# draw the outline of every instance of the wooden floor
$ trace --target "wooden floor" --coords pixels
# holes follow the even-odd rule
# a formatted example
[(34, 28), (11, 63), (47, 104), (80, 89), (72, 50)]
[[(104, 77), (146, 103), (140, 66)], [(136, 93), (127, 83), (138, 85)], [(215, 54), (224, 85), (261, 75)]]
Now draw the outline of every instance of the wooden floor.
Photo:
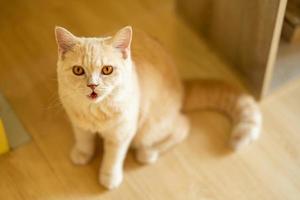
[(26, 1), (1, 1), (0, 18), (0, 90), (7, 98), (32, 137), (31, 142), (5, 155), (0, 157), (0, 200), (21, 199), (65, 200), (106, 199), (154, 199), (241, 200), (245, 199), (254, 200), (300, 200), (300, 82), (294, 82), (266, 99), (261, 104), (264, 117), (263, 134), (258, 142), (238, 153), (233, 153), (228, 150), (226, 143), (229, 136), (230, 125), (227, 119), (218, 114), (210, 112), (195, 113), (191, 114), (192, 128), (190, 137), (183, 143), (163, 156), (156, 164), (149, 166), (141, 166), (134, 161), (132, 153), (128, 155), (125, 165), (125, 179), (121, 187), (113, 191), (107, 191), (97, 183), (97, 176), (101, 150), (91, 164), (81, 167), (73, 166), (68, 157), (72, 141), (71, 127), (57, 98), (56, 67), (56, 46), (53, 33), (54, 25), (64, 26), (79, 35), (96, 36), (129, 24), (142, 28), (161, 40), (173, 55), (183, 77), (223, 78), (239, 85), (239, 79), (214, 52), (201, 37), (197, 37), (176, 14), (174, 0), (145, 0), (107, 1), (97, 0), (87, 3), (76, 1), (48, 1), (28, 0)]

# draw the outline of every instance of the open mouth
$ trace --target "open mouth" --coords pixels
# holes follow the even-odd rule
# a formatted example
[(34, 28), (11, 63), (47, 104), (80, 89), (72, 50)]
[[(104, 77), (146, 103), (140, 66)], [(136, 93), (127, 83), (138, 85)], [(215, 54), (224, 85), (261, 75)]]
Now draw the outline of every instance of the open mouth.
[(95, 99), (99, 96), (98, 95), (97, 93), (93, 91), (92, 93), (88, 95), (89, 98), (94, 100)]

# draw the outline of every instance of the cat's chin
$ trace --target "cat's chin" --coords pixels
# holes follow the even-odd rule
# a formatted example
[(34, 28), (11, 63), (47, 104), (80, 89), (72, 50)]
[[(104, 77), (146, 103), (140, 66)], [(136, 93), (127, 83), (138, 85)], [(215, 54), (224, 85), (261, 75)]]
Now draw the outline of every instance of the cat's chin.
[(99, 95), (97, 98), (93, 98), (87, 97), (87, 100), (91, 103), (95, 103), (93, 104), (99, 103), (102, 99)]

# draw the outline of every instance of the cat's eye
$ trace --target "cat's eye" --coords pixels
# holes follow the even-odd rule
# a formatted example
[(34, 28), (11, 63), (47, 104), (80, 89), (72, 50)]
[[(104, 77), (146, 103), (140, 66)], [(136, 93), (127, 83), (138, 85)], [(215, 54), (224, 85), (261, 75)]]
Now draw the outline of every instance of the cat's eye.
[(83, 68), (83, 67), (76, 65), (74, 66), (73, 66), (72, 70), (75, 75), (80, 76), (84, 74), (85, 72)]
[(113, 66), (110, 65), (106, 65), (102, 67), (101, 73), (105, 75), (110, 75), (113, 71)]

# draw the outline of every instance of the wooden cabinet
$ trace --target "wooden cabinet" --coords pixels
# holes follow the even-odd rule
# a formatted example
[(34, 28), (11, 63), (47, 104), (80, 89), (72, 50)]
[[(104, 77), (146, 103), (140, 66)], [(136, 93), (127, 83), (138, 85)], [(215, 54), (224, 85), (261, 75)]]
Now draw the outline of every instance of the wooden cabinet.
[(177, 0), (177, 9), (181, 16), (195, 29), (205, 36), (219, 53), (225, 57), (231, 64), (243, 77), (247, 86), (259, 100), (271, 92), (271, 85), (277, 86), (282, 84), (272, 84), (273, 80), (274, 74), (279, 70), (275, 70), (277, 58), (277, 53), (286, 6), (287, 0), (220, 0)]

